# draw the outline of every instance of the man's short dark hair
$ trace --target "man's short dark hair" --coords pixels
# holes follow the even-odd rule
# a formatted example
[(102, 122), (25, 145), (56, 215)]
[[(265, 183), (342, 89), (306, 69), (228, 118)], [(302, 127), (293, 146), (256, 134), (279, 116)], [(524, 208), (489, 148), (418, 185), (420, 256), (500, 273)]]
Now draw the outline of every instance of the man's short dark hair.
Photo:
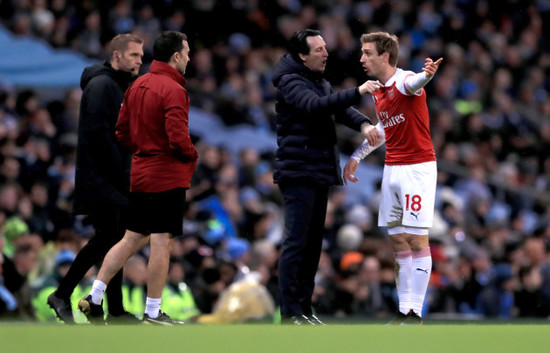
[(289, 52), (294, 59), (301, 64), (302, 61), (299, 54), (303, 54), (305, 55), (309, 54), (310, 50), (309, 45), (307, 41), (307, 37), (316, 36), (320, 36), (320, 31), (316, 30), (308, 29), (305, 29), (295, 32), (289, 41), (288, 48), (289, 46)]
[(161, 33), (154, 43), (153, 52), (153, 59), (159, 61), (167, 63), (171, 60), (170, 59), (175, 52), (179, 52), (183, 49), (183, 45), (182, 41), (187, 41), (187, 36), (183, 33), (175, 31), (166, 31)]

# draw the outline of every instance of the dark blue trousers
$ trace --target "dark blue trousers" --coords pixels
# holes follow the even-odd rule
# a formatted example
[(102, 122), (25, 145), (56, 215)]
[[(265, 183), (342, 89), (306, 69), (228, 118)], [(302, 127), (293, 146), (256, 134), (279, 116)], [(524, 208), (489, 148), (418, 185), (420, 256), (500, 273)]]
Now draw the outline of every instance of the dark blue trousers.
[(279, 261), (279, 277), (281, 316), (286, 317), (298, 315), (312, 315), (311, 301), (314, 288), (314, 278), (317, 270), (321, 252), (322, 242), (322, 236), (326, 215), (329, 187), (305, 182), (280, 184), (279, 186), (284, 199), (284, 216), (285, 220), (283, 241)]

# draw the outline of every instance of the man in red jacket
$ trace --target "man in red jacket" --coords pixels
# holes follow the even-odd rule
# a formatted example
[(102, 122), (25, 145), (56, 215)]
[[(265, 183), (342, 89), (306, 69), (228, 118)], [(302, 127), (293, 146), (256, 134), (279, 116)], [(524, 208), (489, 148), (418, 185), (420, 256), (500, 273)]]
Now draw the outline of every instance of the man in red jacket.
[(154, 59), (148, 73), (136, 80), (126, 92), (116, 127), (116, 134), (119, 141), (133, 153), (130, 182), (129, 219), (125, 236), (108, 253), (89, 294), (79, 302), (79, 309), (93, 322), (103, 320), (102, 299), (106, 286), (111, 279), (123, 266), (128, 258), (149, 242), (151, 250), (148, 266), (146, 307), (143, 320), (148, 323), (160, 325), (170, 325), (181, 323), (172, 319), (160, 310), (162, 292), (168, 271), (170, 250), (174, 237), (182, 234), (185, 192), (190, 186), (190, 181), (196, 167), (198, 155), (191, 141), (188, 126), (189, 98), (184, 86), (186, 82), (184, 75), (189, 59), (189, 47), (186, 35), (178, 32), (169, 31), (161, 34), (154, 43)]

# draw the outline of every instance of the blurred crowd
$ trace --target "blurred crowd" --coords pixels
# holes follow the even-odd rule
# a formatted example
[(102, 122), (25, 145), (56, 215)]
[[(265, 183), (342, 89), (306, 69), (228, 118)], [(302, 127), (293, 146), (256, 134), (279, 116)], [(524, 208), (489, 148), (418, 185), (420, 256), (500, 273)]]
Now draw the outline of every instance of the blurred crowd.
[[(187, 75), (192, 106), (216, 115), (228, 126), (247, 123), (262, 132), (273, 133), (273, 87), (270, 80), (274, 64), (285, 51), (285, 42), (298, 28), (320, 29), (330, 53), (326, 75), (337, 89), (355, 86), (367, 79), (359, 64), (361, 33), (382, 30), (397, 34), (400, 40), (399, 67), (419, 71), (427, 57), (444, 59), (439, 72), (426, 88), (439, 170), (435, 224), (430, 234), (433, 270), (425, 307), (427, 317), (456, 318), (485, 318), (550, 317), (550, 45), (550, 3), (542, 0), (440, 0), (395, 1), (309, 0), (254, 0), (132, 1), (0, 0), (0, 19), (15, 35), (38, 37), (57, 48), (72, 48), (91, 58), (103, 59), (106, 42), (116, 33), (134, 32), (145, 40), (145, 63), (151, 61), (151, 43), (161, 30), (177, 30), (188, 34), (192, 57)], [(195, 136), (200, 158), (189, 196), (183, 235), (175, 241), (166, 295), (177, 297), (170, 308), (162, 309), (177, 319), (203, 318), (204, 322), (227, 322), (277, 315), (277, 253), (282, 235), (281, 195), (272, 181), (273, 151), (243, 150), (236, 156), (225, 146), (211, 146)], [(24, 320), (56, 321), (45, 300), (93, 231), (86, 219), (71, 214), (80, 88), (66, 90), (64, 99), (45, 101), (31, 88), (23, 89), (0, 83), (0, 317)], [(396, 312), (393, 253), (383, 230), (377, 227), (378, 193), (367, 199), (350, 198), (344, 186), (331, 191), (321, 259), (313, 296), (319, 315), (339, 317), (386, 318)], [(141, 316), (147, 248), (125, 266), (125, 307)], [(231, 292), (256, 301), (255, 312), (242, 311), (237, 318), (222, 314)], [(361, 141), (361, 137), (340, 127), (341, 150), (348, 155)], [(366, 165), (383, 165), (383, 149), (366, 158)], [(372, 104), (367, 101), (359, 109), (372, 113)], [(241, 293), (252, 288), (255, 295), (247, 296)], [(81, 283), (84, 294), (90, 283)]]

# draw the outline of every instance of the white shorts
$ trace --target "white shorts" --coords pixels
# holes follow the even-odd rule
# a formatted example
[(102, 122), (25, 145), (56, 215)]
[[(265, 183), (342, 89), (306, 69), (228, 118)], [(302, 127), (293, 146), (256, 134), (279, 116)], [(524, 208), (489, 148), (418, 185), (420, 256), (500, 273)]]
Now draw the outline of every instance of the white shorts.
[(378, 227), (387, 227), (390, 234), (406, 233), (422, 235), (428, 234), (428, 230), (432, 225), (433, 221), (437, 174), (437, 166), (436, 161), (408, 165), (386, 165), (384, 169), (381, 190), (381, 201), (379, 209)]

